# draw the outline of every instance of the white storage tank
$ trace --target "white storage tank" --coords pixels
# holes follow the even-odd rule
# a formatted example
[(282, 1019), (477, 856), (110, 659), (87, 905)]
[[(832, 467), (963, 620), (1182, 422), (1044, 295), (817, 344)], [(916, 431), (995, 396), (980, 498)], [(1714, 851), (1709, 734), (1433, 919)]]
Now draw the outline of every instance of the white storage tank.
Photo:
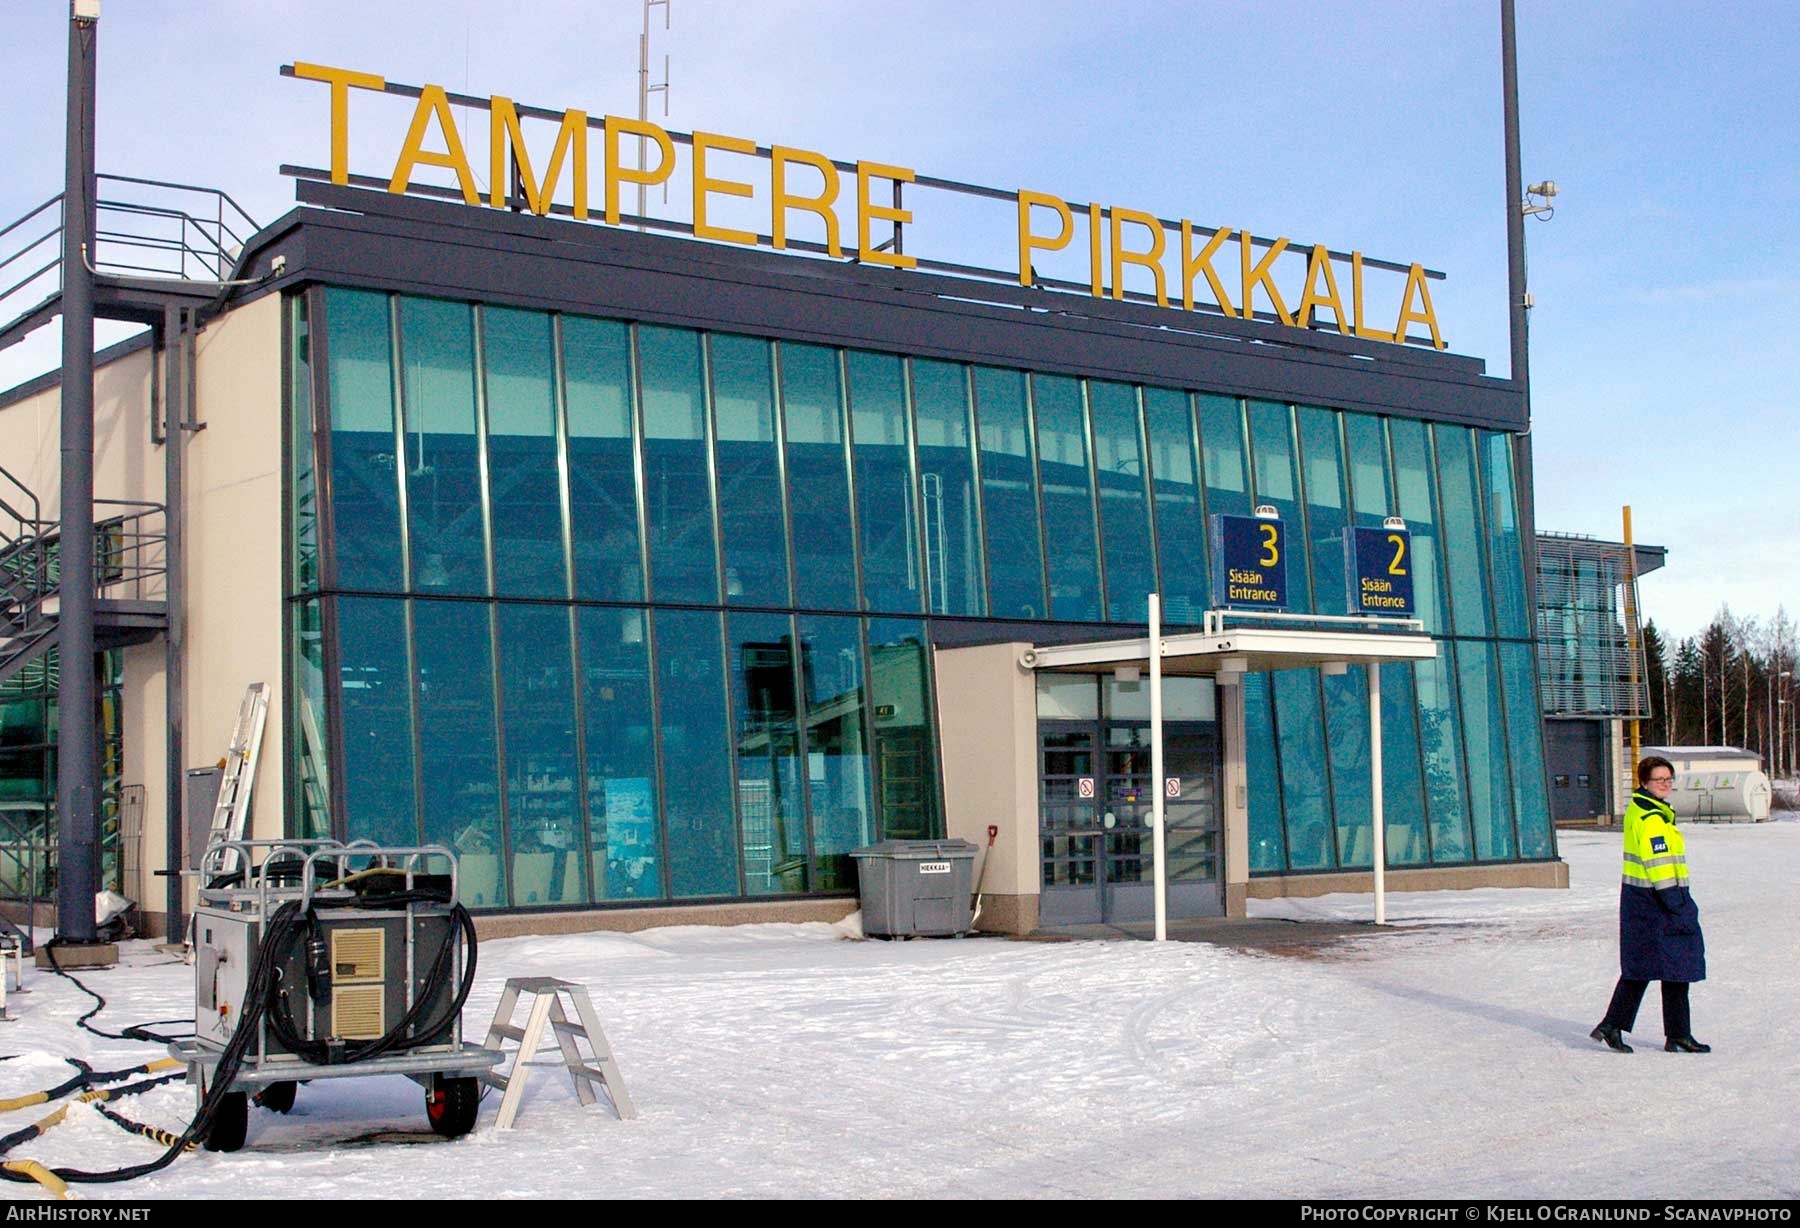
[(1754, 752), (1730, 747), (1643, 747), (1642, 755), (1667, 758), (1675, 768), (1675, 787), (1668, 800), (1680, 819), (1735, 822), (1761, 822), (1770, 819), (1772, 792), (1770, 779), (1762, 770), (1762, 758)]

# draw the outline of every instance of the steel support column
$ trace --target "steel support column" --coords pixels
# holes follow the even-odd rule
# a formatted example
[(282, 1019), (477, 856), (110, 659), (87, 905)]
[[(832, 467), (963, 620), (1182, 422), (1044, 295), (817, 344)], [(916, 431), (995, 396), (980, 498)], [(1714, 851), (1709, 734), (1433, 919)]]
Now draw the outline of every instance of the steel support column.
[(61, 518), (59, 617), (57, 938), (65, 942), (96, 942), (95, 895), (99, 887), (99, 773), (94, 655), (93, 388), (94, 288), (90, 265), (95, 229), (94, 128), (97, 19), (79, 14), (88, 6), (77, 2), (71, 9), (68, 62), (66, 162), (62, 231)]

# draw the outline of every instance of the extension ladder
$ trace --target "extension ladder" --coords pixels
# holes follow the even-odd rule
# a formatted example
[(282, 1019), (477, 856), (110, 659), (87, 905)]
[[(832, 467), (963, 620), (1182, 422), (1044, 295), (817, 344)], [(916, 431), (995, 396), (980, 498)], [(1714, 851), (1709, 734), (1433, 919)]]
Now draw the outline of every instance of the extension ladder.
[(249, 685), (240, 707), (232, 733), (220, 781), (219, 792), (208, 835), (208, 847), (227, 841), (241, 841), (244, 836), (269, 704), (268, 685), (262, 681)]
[[(585, 986), (553, 977), (508, 978), (484, 1044), (487, 1049), (504, 1050), (505, 1039), (520, 1043), (512, 1064), (507, 1073), (485, 1072), (479, 1077), (503, 1093), (496, 1122), (497, 1129), (510, 1129), (517, 1114), (524, 1091), (523, 1070), (539, 1052), (547, 1025), (551, 1030), (565, 1066), (571, 1075), (581, 1105), (596, 1103), (592, 1084), (603, 1084), (621, 1121), (637, 1116)], [(523, 1028), (511, 1022), (521, 993), (535, 997)], [(576, 1041), (584, 1038), (593, 1052), (591, 1057), (582, 1054)], [(570, 1021), (562, 1005), (566, 998), (579, 1022)]]

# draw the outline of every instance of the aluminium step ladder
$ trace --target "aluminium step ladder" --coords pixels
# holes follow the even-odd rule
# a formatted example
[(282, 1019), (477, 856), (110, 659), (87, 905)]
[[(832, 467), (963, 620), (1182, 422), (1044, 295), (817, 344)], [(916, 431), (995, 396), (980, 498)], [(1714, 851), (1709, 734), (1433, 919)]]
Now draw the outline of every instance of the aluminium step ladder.
[[(495, 1128), (511, 1129), (523, 1097), (526, 1065), (563, 1065), (570, 1072), (581, 1105), (596, 1104), (593, 1084), (603, 1085), (621, 1121), (637, 1116), (585, 986), (555, 977), (519, 977), (506, 980), (484, 1047), (503, 1051), (506, 1039), (520, 1044), (510, 1068), (504, 1075), (492, 1070), (480, 1076), (485, 1083), (503, 1091)], [(549, 1027), (562, 1057), (560, 1063), (533, 1063)], [(534, 996), (527, 1022), (521, 1027), (511, 1022), (521, 993)], [(593, 1055), (583, 1055), (576, 1041), (586, 1039)], [(566, 999), (579, 1022), (570, 1020), (562, 1002)]]

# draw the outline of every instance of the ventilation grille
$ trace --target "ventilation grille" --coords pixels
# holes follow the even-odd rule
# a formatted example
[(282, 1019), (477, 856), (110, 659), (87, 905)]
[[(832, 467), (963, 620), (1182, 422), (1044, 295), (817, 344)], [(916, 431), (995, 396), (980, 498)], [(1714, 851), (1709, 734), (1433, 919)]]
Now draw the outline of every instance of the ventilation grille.
[(353, 1040), (377, 1040), (386, 1033), (384, 1005), (385, 988), (379, 984), (363, 986), (339, 986), (334, 989), (331, 1016), (331, 1032), (334, 1037)]
[(331, 932), (331, 956), (334, 980), (340, 984), (379, 982), (385, 979), (385, 930), (377, 928), (335, 929)]

